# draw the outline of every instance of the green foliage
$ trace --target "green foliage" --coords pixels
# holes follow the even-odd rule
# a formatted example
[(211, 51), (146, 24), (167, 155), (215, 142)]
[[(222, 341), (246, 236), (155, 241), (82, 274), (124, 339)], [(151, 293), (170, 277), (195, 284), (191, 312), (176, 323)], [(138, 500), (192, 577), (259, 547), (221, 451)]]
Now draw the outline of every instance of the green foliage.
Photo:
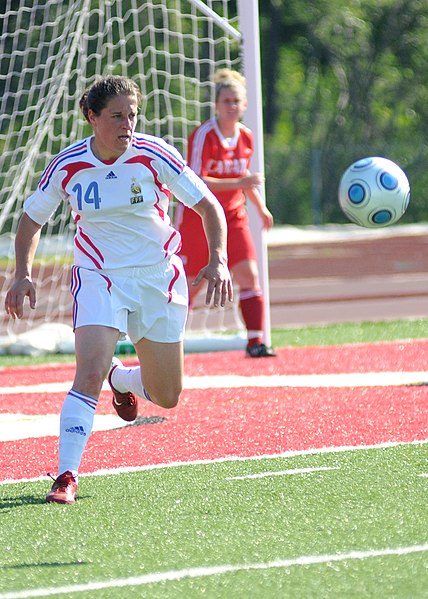
[[(428, 48), (426, 41), (428, 5), (420, 0), (319, 0), (310, 4), (305, 0), (259, 0), (263, 89), (267, 201), (277, 223), (308, 224), (315, 222), (346, 222), (337, 203), (337, 187), (343, 170), (356, 159), (371, 155), (387, 156), (401, 165), (410, 179), (412, 198), (403, 222), (428, 220), (428, 210), (425, 194), (428, 184)], [(162, 6), (154, 4), (153, 12), (154, 30), (149, 30), (147, 12), (143, 10), (132, 15), (127, 3), (103, 3), (93, 0), (81, 43), (81, 53), (85, 55), (83, 80), (81, 54), (74, 55), (66, 95), (59, 102), (57, 114), (68, 113), (68, 122), (54, 118), (48, 141), (42, 141), (33, 174), (35, 181), (52, 155), (64, 147), (64, 140), (72, 142), (80, 135), (83, 125), (77, 106), (82, 86), (91, 83), (96, 75), (122, 71), (125, 55), (127, 73), (141, 84), (144, 98), (139, 128), (173, 141), (185, 153), (187, 132), (184, 122), (191, 128), (209, 115), (211, 100), (208, 83), (209, 38), (222, 35), (216, 24), (209, 28), (204, 20), (196, 24), (171, 13), (169, 28), (180, 30), (181, 36), (170, 36), (167, 45), (162, 35)], [(68, 55), (71, 35), (53, 38), (55, 27), (66, 32), (73, 28), (76, 15), (70, 9), (70, 2), (34, 4), (31, 0), (20, 0), (27, 8), (18, 17), (10, 16), (4, 32), (4, 51), (0, 59), (2, 72), (10, 75), (0, 80), (0, 95), (4, 97), (3, 115), (0, 119), (0, 150), (23, 147), (32, 140), (42, 107), (52, 100), (64, 57)], [(6, 197), (24, 156), (16, 152), (12, 164), (5, 163), (0, 174), (0, 187)], [(110, 39), (120, 39), (120, 44), (104, 44), (100, 51), (95, 33), (105, 31), (107, 20), (111, 24)], [(124, 23), (133, 19), (137, 36), (124, 34)], [(237, 60), (240, 48), (235, 44), (228, 59)], [(236, 0), (229, 0), (229, 15), (236, 14)], [(148, 67), (141, 70), (137, 57), (145, 56)], [(193, 53), (195, 36), (198, 40), (198, 56)], [(24, 123), (21, 112), (32, 106)], [(3, 231), (10, 231), (11, 223), (7, 219)], [(44, 83), (52, 80), (52, 94)], [(48, 60), (56, 53), (60, 61)], [(22, 196), (28, 191), (24, 180)], [(69, 98), (75, 99), (71, 110)]]
[[(269, 204), (278, 223), (307, 224), (314, 220), (314, 203), (319, 201), (323, 222), (346, 222), (337, 204), (337, 186), (343, 171), (352, 161), (365, 156), (382, 155), (394, 160), (404, 168), (411, 182), (412, 200), (403, 222), (428, 219), (425, 197), (428, 178), (426, 167), (428, 122), (428, 49), (426, 43), (428, 7), (418, 0), (364, 0), (349, 2), (342, 0), (318, 2), (310, 5), (302, 0), (260, 2), (265, 105), (267, 196)], [(314, 164), (313, 149), (319, 151), (320, 165)], [(279, 43), (268, 43), (275, 38)]]

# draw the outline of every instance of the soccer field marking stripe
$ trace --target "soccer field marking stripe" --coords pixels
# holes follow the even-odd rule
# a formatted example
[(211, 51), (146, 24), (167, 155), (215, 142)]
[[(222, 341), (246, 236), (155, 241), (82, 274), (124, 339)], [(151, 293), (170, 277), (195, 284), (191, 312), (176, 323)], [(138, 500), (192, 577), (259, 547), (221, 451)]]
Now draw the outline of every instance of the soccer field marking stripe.
[[(18, 413), (20, 414), (0, 414), (0, 442), (13, 441), (21, 440), (31, 438), (38, 438), (48, 436), (59, 436), (59, 430), (60, 414), (27, 415)], [(92, 431), (104, 431), (117, 429), (129, 426), (129, 423), (119, 418), (114, 414), (96, 414), (94, 420)]]
[(316, 472), (334, 470), (338, 470), (340, 467), (314, 467), (312, 468), (307, 468), (291, 469), (283, 471), (277, 471), (258, 473), (245, 475), (241, 476), (231, 477), (226, 477), (225, 481), (226, 480), (237, 480), (256, 479), (275, 476), (280, 476), (302, 474), (311, 474)]
[[(101, 469), (91, 473), (79, 473), (79, 477), (105, 476), (164, 469), (171, 468), (207, 465), (222, 463), (250, 461), (258, 461), (270, 459), (283, 459), (306, 455), (317, 455), (358, 451), (365, 450), (387, 449), (404, 446), (416, 446), (428, 444), (428, 437), (427, 439), (407, 442), (405, 441), (388, 442), (370, 445), (348, 446), (333, 446), (317, 448), (312, 448), (300, 450), (291, 450), (280, 453), (256, 455), (250, 456), (227, 456), (219, 458), (152, 464), (140, 466), (122, 467), (111, 469)], [(31, 478), (13, 479), (0, 480), (0, 485), (34, 482), (48, 479), (47, 475)]]
[[(266, 388), (277, 387), (310, 388), (337, 387), (341, 388), (350, 387), (390, 386), (411, 385), (423, 385), (428, 383), (428, 371), (415, 371), (411, 372), (378, 372), (323, 374), (245, 376), (238, 375), (184, 376), (184, 390), (227, 388), (258, 387)], [(13, 394), (38, 393), (66, 393), (72, 386), (72, 381), (0, 387), (0, 396)], [(102, 388), (105, 392), (111, 389), (106, 381)]]
[[(71, 381), (63, 381), (65, 382), (44, 383), (38, 384), (20, 385), (4, 387), (0, 387), (0, 399), (3, 395), (18, 394), (23, 394), (54, 393), (66, 393), (71, 389), (73, 382)], [(107, 388), (105, 383), (102, 389)]]
[(229, 375), (193, 377), (185, 377), (184, 388), (189, 389), (226, 388), (257, 387), (265, 388), (276, 387), (309, 388), (337, 387), (341, 388), (352, 387), (422, 385), (428, 380), (428, 371), (420, 372), (378, 372), (356, 373), (316, 374), (290, 375), (267, 375), (251, 376)]
[(126, 578), (103, 581), (97, 581), (80, 584), (32, 589), (14, 592), (0, 593), (0, 599), (24, 599), (36, 597), (43, 597), (74, 593), (81, 593), (112, 588), (123, 588), (191, 579), (218, 576), (236, 572), (245, 572), (261, 570), (289, 568), (299, 566), (309, 566), (335, 562), (370, 559), (374, 558), (399, 556), (428, 552), (428, 543), (410, 546), (372, 550), (357, 550), (336, 554), (315, 555), (301, 556), (289, 559), (280, 559), (268, 562), (244, 564), (226, 564), (215, 566), (187, 568), (162, 572), (158, 572)]

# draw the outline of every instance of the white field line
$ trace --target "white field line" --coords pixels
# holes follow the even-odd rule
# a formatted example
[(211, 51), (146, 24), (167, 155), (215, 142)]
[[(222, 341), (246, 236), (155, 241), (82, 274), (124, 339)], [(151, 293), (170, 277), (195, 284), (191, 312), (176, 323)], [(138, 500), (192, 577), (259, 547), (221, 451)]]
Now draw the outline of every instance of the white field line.
[[(15, 441), (31, 438), (37, 438), (49, 436), (59, 436), (59, 424), (60, 418), (59, 414), (30, 415), (24, 414), (0, 414), (0, 442)], [(130, 424), (124, 421), (114, 414), (95, 414), (92, 432), (118, 429), (126, 426)]]
[(204, 578), (223, 575), (235, 572), (244, 572), (261, 570), (289, 568), (299, 566), (306, 566), (355, 560), (363, 560), (382, 557), (400, 556), (424, 552), (428, 552), (428, 543), (410, 546), (372, 550), (351, 551), (335, 554), (301, 556), (289, 559), (280, 559), (268, 562), (241, 564), (225, 564), (216, 566), (198, 567), (161, 572), (157, 572), (128, 578), (99, 581), (64, 586), (48, 587), (0, 594), (0, 599), (25, 599), (35, 597), (45, 597), (57, 595), (101, 590), (112, 588), (124, 588), (132, 586), (138, 586), (199, 578)]
[[(277, 387), (315, 388), (336, 387), (360, 387), (383, 386), (417, 385), (428, 384), (428, 371), (416, 371), (412, 372), (378, 372), (299, 375), (273, 375), (249, 376), (227, 375), (184, 377), (184, 389), (231, 388), (254, 387), (268, 388)], [(66, 392), (72, 387), (72, 381), (0, 387), (0, 400), (3, 395), (25, 393), (51, 393)], [(103, 390), (110, 390), (109, 385), (106, 381), (103, 386)]]
[(316, 472), (334, 470), (338, 470), (340, 467), (315, 467), (313, 468), (307, 468), (291, 469), (283, 471), (278, 471), (266, 472), (246, 475), (244, 476), (228, 477), (224, 480), (239, 480), (256, 479), (275, 476), (281, 476), (301, 474), (311, 474)]
[[(291, 450), (280, 453), (246, 456), (227, 456), (219, 458), (199, 460), (174, 462), (137, 466), (106, 469), (101, 469), (91, 473), (87, 473), (79, 474), (79, 478), (97, 476), (110, 476), (128, 473), (165, 469), (170, 468), (217, 464), (222, 463), (252, 461), (258, 461), (278, 458), (283, 459), (306, 455), (317, 455), (353, 451), (386, 449), (404, 446), (416, 446), (428, 444), (428, 437), (427, 439), (407, 442), (388, 442), (370, 445), (348, 446), (335, 446), (297, 450)], [(42, 480), (49, 480), (49, 476), (38, 476), (40, 477), (29, 478), (0, 480), (0, 485), (34, 482)]]

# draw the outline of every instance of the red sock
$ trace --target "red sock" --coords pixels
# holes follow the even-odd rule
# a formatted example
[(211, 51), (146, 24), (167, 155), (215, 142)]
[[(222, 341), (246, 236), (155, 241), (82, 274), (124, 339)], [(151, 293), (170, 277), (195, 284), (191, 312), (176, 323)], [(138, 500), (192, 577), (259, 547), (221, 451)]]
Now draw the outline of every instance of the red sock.
[(264, 298), (261, 290), (240, 290), (240, 307), (242, 315), (248, 334), (248, 345), (251, 346), (262, 343), (264, 316)]

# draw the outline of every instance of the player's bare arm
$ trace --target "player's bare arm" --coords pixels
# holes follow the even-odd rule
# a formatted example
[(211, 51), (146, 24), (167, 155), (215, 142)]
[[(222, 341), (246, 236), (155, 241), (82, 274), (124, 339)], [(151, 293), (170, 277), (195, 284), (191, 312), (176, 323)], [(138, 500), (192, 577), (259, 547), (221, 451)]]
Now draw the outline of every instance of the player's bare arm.
[(261, 173), (248, 173), (241, 177), (234, 177), (220, 178), (209, 176), (203, 176), (202, 178), (204, 181), (213, 192), (223, 191), (237, 189), (241, 189), (245, 191), (255, 188), (263, 184), (264, 178)]
[(273, 217), (272, 215), (266, 206), (259, 192), (256, 188), (252, 188), (245, 191), (246, 196), (255, 206), (261, 219), (263, 228), (269, 230), (273, 225)]
[(31, 278), (33, 261), (40, 237), (41, 230), (41, 226), (24, 213), (19, 224), (15, 241), (16, 263), (14, 283), (7, 293), (5, 301), (5, 310), (13, 319), (22, 318), (24, 302), (25, 297), (29, 298), (30, 307), (34, 310), (36, 303), (36, 292)]
[(223, 209), (215, 197), (208, 196), (203, 198), (200, 202), (196, 204), (193, 208), (202, 218), (208, 245), (209, 253), (209, 263), (198, 274), (192, 284), (197, 285), (205, 278), (208, 282), (206, 297), (207, 306), (212, 301), (215, 306), (219, 305), (223, 307), (227, 301), (233, 301), (233, 290), (231, 276), (227, 264), (227, 252), (226, 248), (227, 240), (227, 225)]
[(227, 178), (203, 177), (204, 182), (207, 184), (211, 191), (216, 192), (232, 189), (242, 189), (247, 197), (256, 207), (262, 222), (263, 229), (269, 230), (273, 225), (273, 219), (272, 215), (266, 206), (259, 192), (258, 188), (264, 181), (264, 177), (259, 173), (252, 174), (248, 172), (243, 177)]

